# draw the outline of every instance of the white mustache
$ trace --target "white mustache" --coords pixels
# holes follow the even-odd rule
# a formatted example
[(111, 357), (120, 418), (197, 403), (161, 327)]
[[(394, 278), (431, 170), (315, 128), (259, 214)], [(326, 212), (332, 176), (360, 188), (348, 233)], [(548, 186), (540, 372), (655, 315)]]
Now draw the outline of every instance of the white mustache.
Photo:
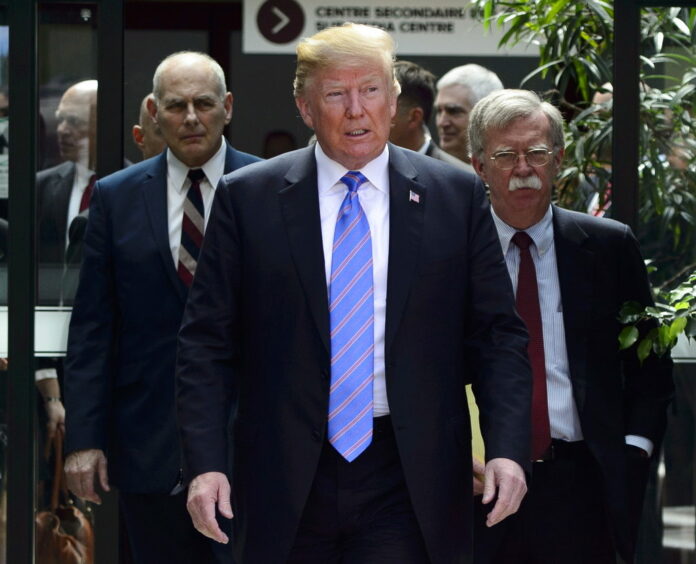
[(512, 177), (509, 183), (508, 188), (509, 191), (512, 192), (522, 188), (528, 188), (536, 190), (541, 190), (542, 186), (541, 181), (538, 176), (534, 175), (529, 176), (524, 178), (516, 177)]

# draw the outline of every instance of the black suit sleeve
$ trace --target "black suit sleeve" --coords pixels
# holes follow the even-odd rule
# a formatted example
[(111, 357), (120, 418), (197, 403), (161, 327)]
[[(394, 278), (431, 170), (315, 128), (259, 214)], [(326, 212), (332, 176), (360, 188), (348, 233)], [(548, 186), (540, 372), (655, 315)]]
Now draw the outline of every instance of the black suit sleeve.
[(83, 263), (80, 274), (80, 282), (71, 319), (65, 368), (66, 443), (66, 453), (83, 449), (99, 448), (106, 451), (108, 446), (108, 422), (111, 412), (113, 357), (116, 344), (114, 340), (119, 315), (113, 280), (108, 212), (98, 182), (91, 201), (89, 225), (85, 234)]
[[(622, 358), (624, 383), (625, 423), (625, 434), (639, 435), (650, 439), (657, 448), (664, 433), (666, 422), (666, 408), (672, 397), (673, 387), (671, 375), (672, 364), (668, 353), (663, 357), (657, 357), (653, 352), (641, 366), (634, 347), (623, 352)], [(624, 231), (621, 250), (618, 254), (620, 278), (620, 288), (624, 289), (623, 301), (634, 301), (647, 306), (654, 305), (647, 274), (637, 241), (628, 227), (624, 225)], [(647, 324), (640, 329), (644, 333), (654, 326)]]
[(470, 223), (471, 252), (469, 258), (471, 276), (469, 301), (471, 309), (467, 345), (471, 359), (475, 366), (473, 389), (480, 412), (480, 422), (488, 460), (501, 457), (515, 460), (526, 469), (529, 464), (532, 378), (526, 352), (527, 333), (523, 323), (514, 312), (514, 295), (497, 234), (484, 193), (482, 189), (476, 191)]

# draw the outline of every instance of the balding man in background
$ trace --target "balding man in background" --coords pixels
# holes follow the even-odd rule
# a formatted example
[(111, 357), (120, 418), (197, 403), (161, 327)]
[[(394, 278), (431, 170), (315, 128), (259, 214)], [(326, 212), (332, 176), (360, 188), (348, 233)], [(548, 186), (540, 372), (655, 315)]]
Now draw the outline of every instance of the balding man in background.
[(502, 89), (504, 85), (495, 73), (477, 64), (468, 64), (450, 69), (437, 83), (437, 94), (435, 102), (436, 120), (440, 146), (446, 152), (467, 163), (471, 162), (469, 152), (468, 137), (469, 115), (476, 103), (491, 92)]
[[(84, 80), (69, 87), (62, 96), (56, 112), (58, 149), (63, 163), (37, 173), (36, 182), (38, 277), (37, 299), (40, 304), (53, 306), (72, 303), (75, 291), (82, 248), (83, 228), (77, 236), (75, 227), (84, 222), (95, 180), (96, 144), (96, 113), (98, 82), (94, 80)], [(36, 384), (44, 401), (47, 417), (48, 439), (52, 438), (56, 429), (64, 427), (65, 413), (61, 397), (59, 381), (63, 366), (62, 358), (40, 358), (35, 374)]]
[(57, 125), (57, 136), (60, 156), (65, 162), (38, 173), (36, 190), (37, 198), (38, 245), (39, 265), (39, 302), (55, 305), (58, 300), (71, 302), (73, 295), (65, 295), (61, 288), (66, 262), (66, 254), (70, 241), (70, 226), (81, 213), (86, 214), (96, 178), (96, 111), (98, 82), (94, 80), (84, 80), (68, 88), (62, 97), (56, 112)]
[(154, 98), (151, 93), (144, 97), (140, 105), (139, 118), (139, 123), (132, 126), (132, 137), (134, 143), (142, 153), (144, 159), (148, 159), (158, 155), (164, 150), (166, 144), (160, 130), (159, 126), (155, 123), (148, 110), (148, 100)]
[(413, 62), (401, 60), (394, 64), (395, 77), (402, 88), (397, 101), (397, 110), (392, 121), (392, 126), (389, 140), (396, 145), (436, 158), (470, 172), (475, 172), (472, 166), (442, 150), (432, 139), (427, 125), (430, 120), (435, 96), (435, 76), (429, 71)]
[(158, 67), (153, 78), (153, 98), (147, 100), (148, 111), (169, 147), (164, 153), (99, 180), (95, 187), (85, 239), (83, 264), (70, 327), (65, 374), (65, 397), (67, 410), (66, 471), (68, 486), (77, 496), (99, 503), (96, 482), (106, 491), (112, 484), (118, 487), (120, 503), (136, 564), (230, 562), (224, 546), (215, 546), (194, 530), (186, 512), (181, 456), (174, 415), (174, 372), (176, 337), (216, 187), (221, 175), (259, 159), (231, 148), (222, 137), (223, 128), (232, 118), (232, 94), (226, 90), (224, 72), (214, 60), (202, 53), (184, 52), (168, 56)]

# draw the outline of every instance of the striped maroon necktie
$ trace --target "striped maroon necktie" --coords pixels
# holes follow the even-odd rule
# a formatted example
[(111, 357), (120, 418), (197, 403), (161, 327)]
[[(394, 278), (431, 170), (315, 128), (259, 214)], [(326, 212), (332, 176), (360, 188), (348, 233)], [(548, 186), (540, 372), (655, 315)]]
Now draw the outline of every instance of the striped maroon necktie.
[(533, 376), (532, 415), (532, 444), (531, 459), (536, 460), (542, 457), (551, 444), (551, 440), (547, 396), (545, 361), (542, 323), (535, 266), (529, 248), (534, 243), (530, 236), (524, 231), (518, 231), (512, 238), (512, 242), (520, 249), (520, 260), (516, 298), (516, 304), (517, 310), (526, 325), (529, 334), (528, 353)]
[(89, 204), (97, 178), (96, 174), (92, 174), (89, 179), (88, 183), (84, 190), (80, 201), (79, 212), (81, 213), (89, 207)]
[(191, 287), (204, 235), (204, 208), (200, 185), (205, 176), (203, 169), (191, 169), (188, 174), (191, 184), (188, 189), (184, 205), (178, 266), (177, 268), (179, 276), (186, 286)]

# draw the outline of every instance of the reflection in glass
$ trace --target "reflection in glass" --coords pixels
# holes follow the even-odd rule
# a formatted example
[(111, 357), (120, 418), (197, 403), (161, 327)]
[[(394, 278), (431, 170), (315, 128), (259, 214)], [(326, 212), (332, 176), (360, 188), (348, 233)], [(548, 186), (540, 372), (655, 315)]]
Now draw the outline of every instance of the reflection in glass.
[(9, 48), (9, 28), (5, 25), (0, 25), (0, 564), (6, 564), (7, 501), (7, 489), (6, 458), (8, 437), (7, 432), (7, 416), (6, 403), (8, 379), (6, 370), (7, 366), (7, 232), (8, 228), (7, 217), (9, 146), (9, 130), (8, 62)]
[(61, 97), (55, 114), (56, 120), (57, 145), (62, 163), (41, 171), (37, 175), (37, 209), (39, 274), (38, 305), (70, 305), (75, 293), (81, 253), (82, 236), (86, 227), (89, 202), (96, 178), (96, 118), (97, 80), (84, 80), (69, 86)]
[(35, 378), (37, 394), (37, 519), (37, 561), (52, 561), (58, 551), (50, 529), (57, 514), (66, 533), (75, 514), (74, 505), (79, 505), (88, 516), (92, 512), (65, 494), (52, 497), (57, 480), (55, 470), (63, 465), (55, 453), (64, 428), (65, 414), (61, 395), (63, 366), (70, 312), (77, 284), (82, 248), (82, 236), (86, 227), (90, 196), (96, 180), (96, 132), (97, 128), (96, 33), (95, 9), (57, 3), (41, 5), (39, 9), (38, 43), (39, 139), (37, 146), (36, 211), (37, 273), (35, 331)]

